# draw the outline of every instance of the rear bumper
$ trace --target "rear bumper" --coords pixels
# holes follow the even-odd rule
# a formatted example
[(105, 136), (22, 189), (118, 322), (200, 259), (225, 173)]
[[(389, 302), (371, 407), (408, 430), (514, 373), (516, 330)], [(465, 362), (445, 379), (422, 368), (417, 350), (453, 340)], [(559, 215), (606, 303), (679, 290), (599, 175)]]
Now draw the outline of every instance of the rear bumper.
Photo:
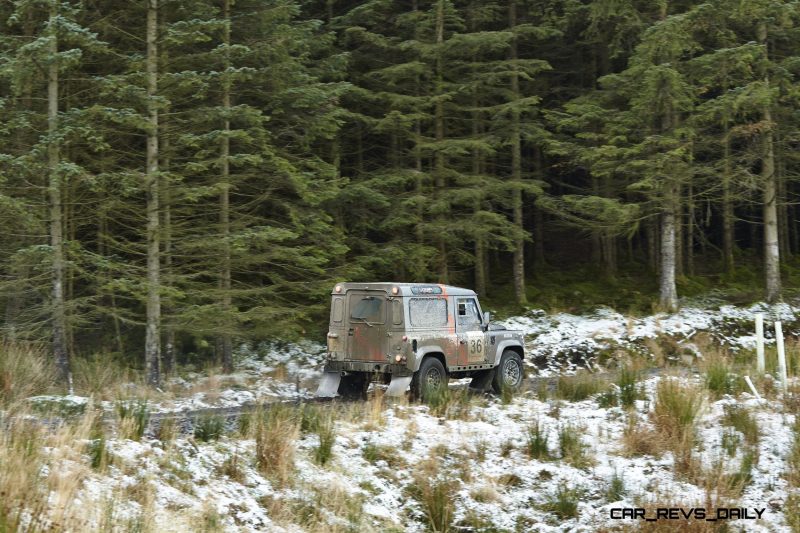
[(410, 376), (414, 372), (406, 366), (401, 364), (379, 363), (355, 361), (328, 361), (324, 368), (324, 372), (359, 372), (372, 373), (391, 374), (395, 376)]

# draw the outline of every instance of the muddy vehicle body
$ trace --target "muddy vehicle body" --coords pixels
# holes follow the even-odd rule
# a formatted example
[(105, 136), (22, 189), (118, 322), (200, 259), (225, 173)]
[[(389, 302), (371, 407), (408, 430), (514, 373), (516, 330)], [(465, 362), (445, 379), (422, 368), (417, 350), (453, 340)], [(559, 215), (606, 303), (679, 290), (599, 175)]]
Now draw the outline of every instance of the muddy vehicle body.
[(327, 359), (322, 380), (317, 392), (317, 396), (363, 396), (371, 380), (389, 384), (387, 395), (403, 395), (410, 385), (413, 396), (424, 399), (447, 386), (447, 379), (473, 377), (471, 387), (483, 390), (491, 387), (498, 392), (505, 387), (516, 389), (520, 387), (524, 376), (524, 346), (522, 333), (491, 323), (489, 313), (482, 313), (476, 292), (468, 289), (436, 284), (380, 283), (339, 283), (333, 289), (327, 345)]

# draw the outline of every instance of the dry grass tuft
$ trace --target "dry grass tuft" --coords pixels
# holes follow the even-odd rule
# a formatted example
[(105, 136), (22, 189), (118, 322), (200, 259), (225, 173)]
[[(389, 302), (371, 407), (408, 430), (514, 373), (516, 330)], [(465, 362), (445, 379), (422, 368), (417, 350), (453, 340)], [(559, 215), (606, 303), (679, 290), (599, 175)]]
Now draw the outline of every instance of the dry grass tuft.
[(254, 414), (255, 420), (254, 426), (256, 445), (256, 463), (259, 470), (280, 486), (288, 486), (293, 477), (295, 466), (294, 460), (297, 440), (300, 434), (300, 422), (289, 407), (276, 405), (266, 409), (262, 407)]
[(0, 407), (7, 409), (28, 397), (53, 391), (56, 380), (56, 373), (55, 368), (50, 359), (46, 357), (44, 348), (38, 344), (4, 341), (0, 345)]
[(448, 476), (441, 467), (441, 459), (433, 454), (430, 458), (420, 463), (414, 473), (415, 482), (409, 489), (410, 494), (419, 504), (422, 509), (426, 525), (431, 530), (437, 532), (446, 532), (451, 531), (455, 512), (455, 502), (459, 483), (454, 479)]
[(622, 439), (624, 456), (650, 456), (659, 457), (665, 452), (664, 442), (660, 433), (656, 430), (645, 426), (639, 422), (637, 416), (633, 414), (628, 417), (628, 421)]

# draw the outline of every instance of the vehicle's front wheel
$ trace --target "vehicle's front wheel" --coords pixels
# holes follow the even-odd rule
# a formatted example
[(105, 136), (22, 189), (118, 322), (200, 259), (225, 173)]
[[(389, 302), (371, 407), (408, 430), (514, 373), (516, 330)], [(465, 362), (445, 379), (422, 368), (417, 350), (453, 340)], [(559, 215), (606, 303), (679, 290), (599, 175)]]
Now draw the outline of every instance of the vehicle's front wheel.
[(505, 350), (502, 354), (499, 364), (496, 368), (492, 382), (492, 387), (495, 392), (500, 394), (505, 388), (514, 392), (518, 391), (521, 387), (524, 376), (524, 369), (522, 359), (518, 353), (512, 350)]
[(421, 400), (424, 402), (428, 402), (437, 395), (441, 394), (447, 389), (448, 383), (448, 376), (444, 366), (441, 361), (434, 357), (427, 357), (422, 362), (419, 369), (413, 376), (411, 389), (413, 397)]

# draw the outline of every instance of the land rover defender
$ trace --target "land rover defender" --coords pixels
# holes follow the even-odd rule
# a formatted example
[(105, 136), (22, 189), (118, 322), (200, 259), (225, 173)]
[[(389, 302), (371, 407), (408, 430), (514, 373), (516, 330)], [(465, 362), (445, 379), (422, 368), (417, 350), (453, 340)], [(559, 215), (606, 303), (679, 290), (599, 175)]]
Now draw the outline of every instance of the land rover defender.
[(371, 381), (389, 383), (387, 395), (401, 396), (410, 388), (413, 396), (425, 400), (447, 386), (448, 379), (472, 377), (471, 387), (482, 390), (491, 387), (498, 392), (505, 388), (519, 389), (524, 377), (524, 349), (523, 334), (491, 323), (489, 313), (482, 313), (477, 295), (473, 290), (437, 284), (384, 283), (340, 283), (333, 287), (329, 329), (327, 336), (327, 358), (322, 379), (317, 392), (317, 396), (364, 396)]

